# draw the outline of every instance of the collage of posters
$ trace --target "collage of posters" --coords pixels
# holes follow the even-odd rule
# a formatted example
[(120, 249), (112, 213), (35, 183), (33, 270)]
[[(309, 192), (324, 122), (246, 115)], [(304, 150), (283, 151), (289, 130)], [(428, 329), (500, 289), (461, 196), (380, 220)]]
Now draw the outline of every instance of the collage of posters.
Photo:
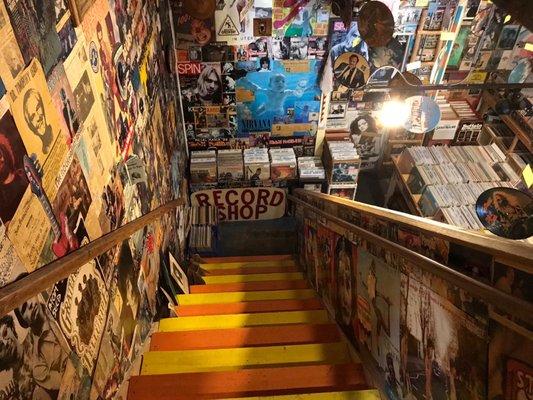
[[(0, 0), (0, 193), (0, 286), (6, 285), (182, 195), (186, 187), (185, 176), (186, 153), (174, 61), (170, 3), (166, 0), (131, 2), (110, 0), (72, 1)], [(35, 298), (27, 301), (0, 319), (0, 399), (114, 398), (117, 394), (152, 325), (152, 320), (158, 311), (156, 301), (161, 254), (171, 248), (179, 261), (183, 256), (183, 232), (178, 235), (181, 211), (155, 223), (122, 244), (88, 263)], [(209, 109), (205, 124), (220, 129), (230, 123)], [(174, 231), (171, 239), (162, 240), (167, 229)], [(225, 92), (231, 92), (227, 82)]]

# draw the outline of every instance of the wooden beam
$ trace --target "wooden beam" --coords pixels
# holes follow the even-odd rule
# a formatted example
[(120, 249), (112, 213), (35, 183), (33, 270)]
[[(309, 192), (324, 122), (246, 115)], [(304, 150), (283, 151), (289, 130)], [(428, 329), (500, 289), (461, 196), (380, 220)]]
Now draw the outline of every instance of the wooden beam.
[(67, 277), (85, 264), (127, 239), (134, 233), (179, 206), (185, 204), (185, 200), (180, 198), (169, 202), (146, 214), (89, 243), (73, 252), (34, 271), (21, 279), (0, 288), (0, 316), (7, 314), (27, 300), (50, 288), (53, 284)]

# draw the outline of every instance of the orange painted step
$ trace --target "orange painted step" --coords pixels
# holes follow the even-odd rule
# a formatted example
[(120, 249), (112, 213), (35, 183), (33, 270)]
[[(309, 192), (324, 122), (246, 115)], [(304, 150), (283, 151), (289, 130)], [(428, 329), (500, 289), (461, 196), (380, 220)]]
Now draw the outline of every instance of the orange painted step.
[(159, 375), (144, 375), (131, 377), (128, 392), (128, 400), (153, 400), (214, 399), (251, 396), (274, 395), (315, 392), (368, 389), (361, 364), (339, 364), (337, 365), (316, 365), (270, 368), (256, 368), (231, 371), (224, 371)]
[(295, 280), (291, 281), (263, 281), (255, 282), (233, 283), (198, 285), (194, 285), (190, 286), (190, 294), (203, 293), (211, 293), (234, 292), (262, 291), (277, 290), (305, 289), (309, 288), (308, 282), (304, 280)]
[(202, 263), (215, 263), (238, 262), (245, 262), (268, 261), (277, 261), (290, 260), (294, 259), (292, 255), (266, 255), (262, 256), (244, 256), (222, 257), (210, 257), (202, 258)]
[(245, 347), (285, 345), (296, 344), (329, 343), (341, 341), (337, 326), (333, 324), (299, 324), (297, 325), (287, 325), (248, 327), (229, 329), (223, 329), (192, 331), (166, 332), (159, 332), (152, 335), (150, 346), (150, 351), (167, 351)]
[(308, 310), (316, 310), (323, 309), (323, 306), (319, 299), (315, 298), (296, 300), (292, 299), (286, 300), (264, 300), (245, 302), (232, 303), (210, 304), (181, 305), (174, 308), (178, 316), (191, 316), (212, 315), (235, 314), (255, 313), (264, 312)]
[(229, 269), (223, 269), (211, 270), (206, 274), (212, 276), (229, 275), (257, 274), (279, 273), (292, 272), (300, 272), (299, 266), (264, 266), (262, 267), (258, 267), (248, 268), (244, 267)]

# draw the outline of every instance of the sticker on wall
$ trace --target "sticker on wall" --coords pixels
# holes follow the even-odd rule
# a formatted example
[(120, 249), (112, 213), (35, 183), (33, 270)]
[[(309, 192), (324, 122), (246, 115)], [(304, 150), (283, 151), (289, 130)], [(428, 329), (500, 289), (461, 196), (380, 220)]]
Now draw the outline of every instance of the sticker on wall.
[(224, 3), (224, 7), (215, 11), (215, 28), (217, 41), (224, 41), (230, 44), (244, 44), (252, 40), (254, 35), (253, 28), (254, 9), (252, 0), (231, 0), (233, 1)]
[(254, 36), (270, 36), (272, 33), (272, 19), (270, 18), (255, 18), (253, 21), (253, 30)]
[(382, 47), (387, 45), (392, 38), (394, 31), (394, 18), (387, 5), (379, 1), (371, 1), (366, 3), (365, 3), (359, 12), (359, 20), (358, 18), (359, 31), (363, 40), (371, 47)]
[(363, 86), (369, 78), (370, 72), (370, 68), (368, 63), (364, 57), (360, 54), (349, 52), (340, 55), (334, 62), (334, 74), (337, 81), (344, 86), (350, 88), (357, 88)]
[(508, 83), (522, 83), (526, 82), (531, 75), (533, 69), (531, 59), (525, 58), (518, 62), (509, 75), (508, 79)]
[(482, 193), (479, 197), (476, 203), (476, 212), (481, 223), (491, 232), (499, 236), (512, 239), (526, 239), (533, 234), (533, 198), (526, 193), (513, 188), (492, 188)]
[(406, 99), (405, 100), (409, 110), (409, 116), (404, 124), (404, 128), (410, 132), (417, 133), (425, 133), (434, 129), (440, 121), (441, 116), (441, 112), (439, 107), (435, 101), (429, 97), (425, 96), (413, 96)]

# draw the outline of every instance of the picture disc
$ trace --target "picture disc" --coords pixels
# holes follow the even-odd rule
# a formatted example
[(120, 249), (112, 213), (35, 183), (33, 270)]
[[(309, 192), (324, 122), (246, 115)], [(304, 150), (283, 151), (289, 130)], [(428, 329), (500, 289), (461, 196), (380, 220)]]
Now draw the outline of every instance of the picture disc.
[(520, 60), (510, 73), (508, 79), (508, 83), (524, 83), (528, 78), (531, 74), (532, 70), (532, 64), (530, 59), (526, 58)]
[(363, 40), (371, 47), (382, 47), (387, 45), (392, 38), (394, 31), (394, 18), (388, 7), (383, 3), (379, 1), (371, 1), (366, 3), (365, 3), (359, 13), (358, 21), (360, 34)]
[(515, 239), (526, 239), (533, 234), (533, 197), (523, 192), (513, 188), (499, 187), (489, 189), (482, 193), (477, 200), (476, 205), (476, 214), (481, 222), (488, 230), (496, 235), (506, 238)]
[(410, 111), (408, 117), (403, 127), (408, 131), (414, 133), (425, 133), (434, 129), (440, 121), (441, 115), (440, 108), (434, 100), (426, 96), (412, 96), (404, 100)]
[(363, 86), (368, 80), (370, 73), (370, 67), (366, 59), (360, 54), (352, 52), (346, 52), (337, 57), (334, 63), (334, 74), (337, 81), (342, 85), (349, 88), (357, 88)]

